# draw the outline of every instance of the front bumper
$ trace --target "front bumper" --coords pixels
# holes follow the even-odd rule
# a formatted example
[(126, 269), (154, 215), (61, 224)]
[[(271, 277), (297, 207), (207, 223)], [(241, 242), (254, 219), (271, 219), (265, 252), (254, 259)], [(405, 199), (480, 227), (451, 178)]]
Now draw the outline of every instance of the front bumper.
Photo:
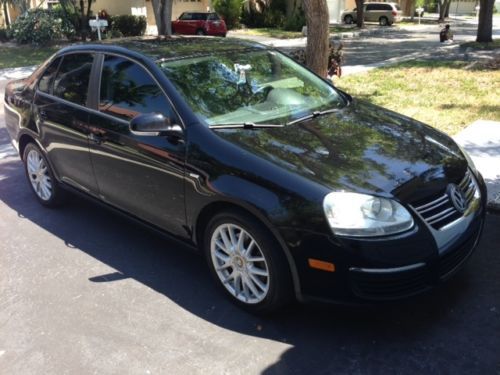
[[(481, 235), (485, 218), (486, 190), (484, 182), (479, 175), (476, 180), (482, 195), (470, 211), (463, 218), (445, 228), (441, 231), (431, 227), (420, 215), (416, 214), (416, 226), (412, 232), (385, 239), (339, 239), (331, 236), (306, 234), (302, 239), (299, 246), (291, 250), (294, 255), (300, 279), (302, 300), (317, 300), (344, 303), (364, 303), (371, 301), (395, 300), (415, 295), (426, 291), (438, 285), (449, 278), (463, 267), (476, 248)], [(318, 259), (335, 264), (335, 272), (327, 272), (306, 267), (308, 258)]]
[(483, 221), (478, 220), (468, 237), (438, 256), (425, 262), (422, 262), (402, 267), (383, 269), (369, 269), (350, 267), (350, 283), (353, 294), (357, 297), (368, 300), (390, 300), (402, 298), (418, 294), (430, 289), (441, 282), (447, 280), (462, 267), (473, 252), (477, 245), (482, 231)]

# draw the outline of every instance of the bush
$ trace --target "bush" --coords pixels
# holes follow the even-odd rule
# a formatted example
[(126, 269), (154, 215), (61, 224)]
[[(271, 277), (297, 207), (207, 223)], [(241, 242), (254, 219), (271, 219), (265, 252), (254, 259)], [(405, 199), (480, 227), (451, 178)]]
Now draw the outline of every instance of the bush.
[(78, 22), (79, 15), (75, 13), (71, 14), (66, 14), (60, 5), (56, 5), (56, 6), (52, 8), (52, 12), (53, 16), (57, 19), (61, 19), (60, 28), (60, 33), (66, 37), (67, 39), (72, 40), (76, 38), (77, 33), (74, 25), (79, 23)]
[(29, 44), (44, 45), (54, 39), (59, 39), (66, 34), (62, 31), (69, 32), (69, 30), (66, 30), (67, 24), (60, 15), (49, 9), (34, 9), (28, 11), (21, 15), (13, 22), (9, 31), (9, 36), (21, 44)]
[(302, 27), (306, 25), (306, 21), (305, 14), (302, 8), (300, 6), (299, 8), (295, 10), (295, 11), (291, 17), (285, 21), (284, 25), (284, 29), (288, 31), (301, 31)]
[(0, 28), (0, 42), (4, 43), (8, 41), (9, 41), (9, 35), (7, 30), (2, 28)]
[(224, 20), (226, 24), (228, 29), (232, 29), (239, 25), (239, 19), (241, 11), (242, 0), (213, 0), (212, 4), (213, 4), (215, 10)]
[(116, 16), (111, 16), (111, 27), (112, 35), (119, 35), (115, 32), (120, 32), (124, 37), (133, 36), (140, 36), (144, 35), (147, 26), (147, 22), (146, 17), (142, 16), (126, 15), (120, 15)]

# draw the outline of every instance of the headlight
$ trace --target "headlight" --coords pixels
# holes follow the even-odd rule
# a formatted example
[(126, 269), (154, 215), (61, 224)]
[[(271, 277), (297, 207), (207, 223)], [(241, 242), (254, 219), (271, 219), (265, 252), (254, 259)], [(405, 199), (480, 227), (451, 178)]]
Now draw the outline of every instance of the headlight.
[(331, 192), (324, 198), (323, 205), (326, 217), (334, 233), (338, 235), (362, 237), (369, 236), (380, 236), (393, 234), (405, 231), (413, 227), (414, 223), (411, 215), (402, 205), (393, 200), (362, 194), (346, 192)]

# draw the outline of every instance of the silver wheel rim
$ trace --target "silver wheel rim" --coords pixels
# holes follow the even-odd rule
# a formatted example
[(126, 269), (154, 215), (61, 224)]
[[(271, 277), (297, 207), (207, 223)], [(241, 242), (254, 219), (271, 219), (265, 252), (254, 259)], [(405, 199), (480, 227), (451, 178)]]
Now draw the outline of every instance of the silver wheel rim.
[(30, 150), (27, 156), (27, 169), (30, 182), (37, 196), (44, 201), (48, 201), (52, 196), (52, 183), (45, 160), (43, 158), (37, 150)]
[(211, 259), (217, 275), (224, 286), (235, 298), (242, 302), (250, 304), (255, 304), (261, 302), (266, 297), (269, 290), (270, 279), (269, 274), (269, 269), (264, 255), (258, 244), (252, 236), (242, 228), (233, 224), (222, 224), (216, 228), (212, 236), (210, 245)]

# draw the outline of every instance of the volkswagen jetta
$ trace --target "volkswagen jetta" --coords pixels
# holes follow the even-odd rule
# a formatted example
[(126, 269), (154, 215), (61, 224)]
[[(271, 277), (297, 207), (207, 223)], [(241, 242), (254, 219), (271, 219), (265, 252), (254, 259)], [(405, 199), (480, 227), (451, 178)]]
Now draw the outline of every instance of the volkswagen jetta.
[(67, 191), (79, 192), (196, 247), (203, 253), (216, 283), (234, 302), (253, 312), (275, 311), (291, 300), (324, 300), (353, 303), (396, 299), (420, 293), (440, 283), (460, 268), (473, 251), (479, 239), (485, 215), (485, 183), (466, 153), (448, 136), (420, 122), (349, 96), (280, 52), (252, 42), (217, 38), (176, 37), (168, 39), (142, 39), (121, 41), (115, 44), (85, 44), (66, 47), (55, 54), (26, 79), (10, 82), (5, 93), (6, 127), (23, 161), (29, 184), (40, 204), (50, 207), (60, 205)]

